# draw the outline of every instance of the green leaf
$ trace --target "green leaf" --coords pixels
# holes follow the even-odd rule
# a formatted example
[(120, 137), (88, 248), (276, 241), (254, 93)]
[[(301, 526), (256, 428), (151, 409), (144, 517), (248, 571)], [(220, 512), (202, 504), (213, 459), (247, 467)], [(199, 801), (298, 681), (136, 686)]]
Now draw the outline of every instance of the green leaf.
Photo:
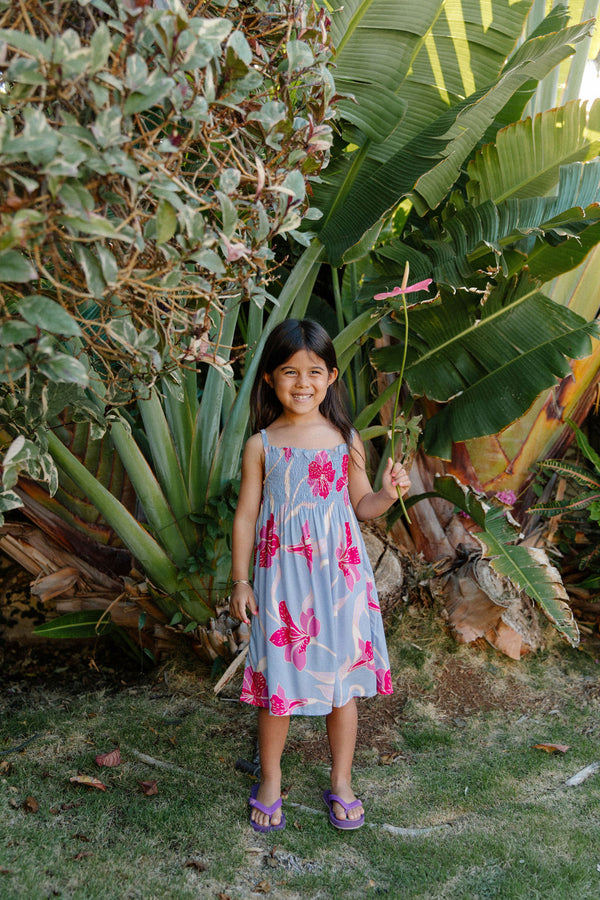
[(37, 278), (37, 272), (33, 265), (19, 252), (15, 250), (7, 250), (0, 253), (0, 282), (9, 283), (24, 283), (33, 280)]
[[(426, 453), (450, 459), (452, 442), (497, 433), (525, 412), (542, 391), (570, 373), (567, 358), (582, 358), (591, 352), (590, 334), (596, 334), (596, 326), (542, 294), (524, 273), (519, 279), (501, 280), (482, 305), (466, 293), (442, 294), (444, 300), (409, 310), (409, 357), (405, 371), (405, 378), (412, 392), (446, 404), (426, 424), (424, 435)], [(374, 351), (373, 361), (382, 371), (398, 372), (403, 344)], [(403, 329), (400, 325), (391, 327), (391, 332), (403, 343)]]
[[(404, 195), (411, 193), (421, 212), (439, 203), (459, 175), (461, 166), (513, 94), (532, 79), (540, 79), (571, 51), (570, 42), (579, 40), (589, 31), (589, 25), (542, 36), (526, 44), (504, 69), (505, 62), (520, 34), (531, 3), (494, 2), (493, 20), (489, 21), (483, 3), (449, 5), (438, 0), (390, 4), (382, 0), (350, 0), (332, 15), (332, 32), (336, 50), (336, 83), (339, 91), (352, 93), (363, 116), (372, 122), (371, 130), (361, 124), (362, 133), (350, 128), (334, 146), (331, 163), (321, 176), (322, 184), (315, 186), (315, 204), (325, 211), (319, 232), (331, 261), (337, 262), (348, 248), (358, 242), (363, 234)], [(380, 86), (397, 97), (396, 118), (378, 135), (379, 120), (389, 116), (389, 107), (373, 101)], [(388, 130), (385, 141), (374, 140)], [(348, 140), (355, 142), (353, 152), (349, 152)], [(355, 104), (343, 105), (342, 115)]]
[(156, 215), (156, 241), (160, 244), (168, 242), (175, 234), (177, 227), (177, 220), (176, 211), (170, 202), (162, 198), (158, 205)]
[(8, 347), (15, 344), (22, 344), (35, 338), (38, 333), (36, 328), (28, 323), (17, 320), (10, 320), (0, 325), (0, 344), (4, 347)]
[(94, 29), (90, 41), (90, 71), (92, 74), (97, 72), (104, 68), (108, 60), (111, 47), (111, 38), (109, 30), (105, 22), (100, 22)]
[(546, 552), (514, 543), (518, 536), (518, 529), (508, 521), (505, 506), (489, 505), (481, 496), (449, 475), (435, 478), (434, 487), (439, 496), (451, 502), (470, 516), (481, 528), (475, 535), (485, 547), (492, 566), (498, 574), (509, 579), (516, 588), (522, 591), (536, 603), (565, 639), (573, 646), (578, 646), (579, 632), (559, 573), (550, 563)]
[[(585, 102), (576, 101), (513, 124), (497, 133), (495, 142), (484, 147), (468, 165), (467, 197), (475, 207), (489, 199), (497, 204), (509, 198), (543, 197), (555, 191), (562, 165), (594, 159), (600, 151), (600, 100), (596, 100), (588, 114)], [(567, 209), (576, 203), (562, 204)], [(584, 207), (590, 203), (579, 203)]]
[(28, 323), (51, 333), (63, 335), (67, 337), (78, 336), (82, 333), (78, 324), (64, 308), (54, 301), (42, 295), (35, 294), (26, 296), (19, 301), (18, 306), (19, 313)]
[(218, 275), (225, 273), (225, 268), (221, 259), (215, 251), (208, 249), (206, 249), (194, 254), (191, 257), (197, 264), (201, 268), (206, 269), (212, 273)]
[(101, 267), (95, 255), (90, 250), (78, 243), (73, 244), (73, 253), (84, 273), (88, 289), (94, 298), (102, 298), (106, 286)]
[(118, 228), (107, 219), (99, 215), (91, 214), (86, 218), (79, 216), (66, 216), (58, 217), (57, 221), (61, 224), (74, 231), (94, 236), (114, 239), (129, 243), (132, 243), (135, 239), (130, 233)]
[(257, 111), (250, 113), (247, 117), (247, 121), (256, 121), (260, 123), (266, 131), (270, 131), (277, 124), (285, 120), (287, 114), (286, 105), (279, 101), (268, 101), (261, 105)]
[(494, 508), (486, 515), (485, 528), (478, 536), (485, 546), (493, 567), (499, 574), (504, 576), (536, 602), (544, 614), (552, 623), (562, 636), (571, 646), (576, 647), (579, 643), (579, 631), (578, 626), (568, 602), (568, 597), (557, 569), (551, 565), (547, 555), (542, 549), (510, 544), (514, 536), (514, 531), (509, 524), (503, 509)]
[(567, 419), (567, 422), (574, 431), (578, 447), (583, 454), (592, 464), (595, 468), (597, 473), (600, 475), (600, 457), (591, 445), (583, 432), (572, 419)]
[(10, 384), (19, 380), (26, 372), (28, 368), (28, 361), (26, 356), (18, 349), (14, 347), (0, 348), (0, 383), (6, 383)]
[(91, 638), (105, 635), (111, 631), (113, 627), (112, 622), (105, 612), (97, 610), (84, 610), (59, 617), (35, 627), (34, 634), (46, 638)]
[(312, 66), (314, 62), (314, 57), (309, 45), (302, 41), (298, 40), (289, 40), (286, 45), (286, 52), (288, 59), (288, 68), (289, 72), (298, 71)]
[(589, 490), (600, 490), (600, 469), (598, 469), (596, 474), (589, 470), (562, 459), (547, 459), (539, 462), (538, 465), (540, 469), (567, 479)]
[(83, 387), (87, 387), (89, 380), (88, 370), (84, 364), (74, 357), (63, 353), (57, 353), (51, 358), (43, 360), (38, 363), (39, 371), (53, 381), (63, 382), (68, 383), (79, 384)]

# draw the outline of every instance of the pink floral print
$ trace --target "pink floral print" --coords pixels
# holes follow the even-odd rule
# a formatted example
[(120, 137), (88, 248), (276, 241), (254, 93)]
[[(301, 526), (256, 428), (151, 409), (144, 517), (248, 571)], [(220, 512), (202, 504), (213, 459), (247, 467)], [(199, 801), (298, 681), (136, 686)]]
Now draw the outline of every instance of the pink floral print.
[(269, 701), (267, 683), (264, 675), (260, 672), (254, 672), (251, 666), (247, 666), (245, 670), (240, 701), (263, 707), (268, 707)]
[(393, 689), (375, 581), (348, 494), (348, 481), (351, 470), (350, 450), (342, 443), (328, 450), (270, 446), (265, 430), (262, 434), (265, 457), (263, 496), (257, 525), (253, 585), (259, 613), (253, 619), (241, 700), (277, 716), (304, 715), (327, 715), (333, 708), (345, 705), (351, 698), (393, 693)]
[(361, 576), (359, 566), (361, 561), (358, 547), (353, 546), (350, 525), (347, 521), (345, 527), (346, 540), (345, 547), (343, 542), (335, 551), (338, 561), (338, 565), (344, 575), (347, 586), (349, 590), (353, 589), (354, 583), (359, 581)]
[(306, 649), (312, 637), (316, 637), (320, 630), (320, 623), (314, 614), (314, 609), (310, 608), (300, 614), (300, 627), (295, 624), (289, 612), (285, 601), (281, 601), (279, 605), (279, 615), (284, 624), (271, 635), (270, 640), (275, 646), (284, 647), (284, 657), (287, 662), (291, 661), (298, 671), (302, 671), (306, 664)]
[(349, 671), (351, 671), (362, 666), (366, 666), (371, 669), (375, 669), (374, 656), (372, 644), (370, 641), (362, 641), (360, 638), (358, 642), (359, 648), (359, 658), (354, 662)]
[(294, 708), (306, 705), (308, 701), (306, 698), (293, 700), (288, 699), (282, 686), (278, 684), (277, 691), (271, 695), (270, 702), (271, 714), (281, 716), (289, 715)]
[(258, 546), (259, 562), (259, 566), (263, 568), (270, 568), (272, 564), (272, 559), (281, 544), (275, 531), (274, 516), (272, 512), (267, 522), (260, 530), (260, 540)]
[(374, 586), (372, 582), (367, 582), (366, 590), (367, 590), (368, 607), (373, 610), (380, 611), (380, 606), (377, 597), (373, 595), (373, 590)]
[(335, 478), (335, 472), (331, 462), (329, 459), (326, 451), (320, 451), (316, 455), (314, 460), (309, 463), (308, 470), (309, 473), (308, 482), (312, 489), (313, 496), (319, 496), (325, 499), (329, 496), (330, 486), (333, 482)]
[(308, 520), (302, 525), (302, 540), (300, 543), (293, 545), (288, 545), (286, 548), (288, 552), (293, 552), (301, 554), (306, 558), (309, 572), (312, 573), (313, 563), (313, 550), (311, 542), (310, 527)]
[(390, 670), (378, 669), (376, 671), (377, 691), (381, 694), (393, 694), (393, 688), (391, 674)]
[(336, 489), (338, 492), (343, 491), (344, 502), (347, 507), (349, 505), (348, 484), (348, 474), (349, 458), (348, 454), (344, 454), (341, 467), (342, 474), (336, 483)]

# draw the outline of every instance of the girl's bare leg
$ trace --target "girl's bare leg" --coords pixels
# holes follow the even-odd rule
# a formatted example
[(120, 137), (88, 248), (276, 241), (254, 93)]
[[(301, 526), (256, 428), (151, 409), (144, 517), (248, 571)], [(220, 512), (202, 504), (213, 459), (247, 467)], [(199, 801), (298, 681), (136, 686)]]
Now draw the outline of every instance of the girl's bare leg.
[[(357, 799), (351, 787), (352, 766), (355, 748), (357, 732), (357, 710), (356, 703), (353, 697), (344, 707), (334, 707), (331, 712), (326, 718), (326, 722), (332, 760), (331, 783), (332, 792), (348, 803)], [(362, 805), (346, 813), (340, 804), (333, 802), (333, 814), (340, 819), (358, 819), (364, 812)]]
[[(255, 798), (268, 808), (281, 796), (281, 757), (285, 744), (289, 727), (289, 716), (272, 716), (267, 708), (259, 708), (258, 713), (258, 738), (261, 769), (261, 783)], [(277, 825), (281, 820), (281, 809), (276, 810), (271, 817), (252, 807), (251, 819), (262, 826)]]

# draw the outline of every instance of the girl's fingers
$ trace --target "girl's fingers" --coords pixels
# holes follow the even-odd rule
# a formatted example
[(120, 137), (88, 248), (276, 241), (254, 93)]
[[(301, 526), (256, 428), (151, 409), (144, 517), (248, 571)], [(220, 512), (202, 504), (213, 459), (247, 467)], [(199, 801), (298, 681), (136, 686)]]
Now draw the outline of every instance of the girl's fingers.
[(239, 586), (235, 592), (235, 596), (231, 599), (230, 606), (230, 613), (233, 617), (238, 619), (246, 624), (249, 624), (249, 619), (247, 613), (248, 609), (252, 615), (257, 615), (257, 606), (253, 591), (249, 587), (243, 590)]

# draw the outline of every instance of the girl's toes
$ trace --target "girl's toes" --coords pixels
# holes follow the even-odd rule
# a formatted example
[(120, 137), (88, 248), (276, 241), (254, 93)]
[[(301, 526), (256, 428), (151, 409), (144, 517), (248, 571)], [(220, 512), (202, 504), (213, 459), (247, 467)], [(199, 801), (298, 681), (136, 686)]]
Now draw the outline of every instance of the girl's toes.
[(343, 820), (347, 818), (346, 812), (342, 806), (338, 803), (334, 801), (333, 804), (333, 812), (336, 818)]

